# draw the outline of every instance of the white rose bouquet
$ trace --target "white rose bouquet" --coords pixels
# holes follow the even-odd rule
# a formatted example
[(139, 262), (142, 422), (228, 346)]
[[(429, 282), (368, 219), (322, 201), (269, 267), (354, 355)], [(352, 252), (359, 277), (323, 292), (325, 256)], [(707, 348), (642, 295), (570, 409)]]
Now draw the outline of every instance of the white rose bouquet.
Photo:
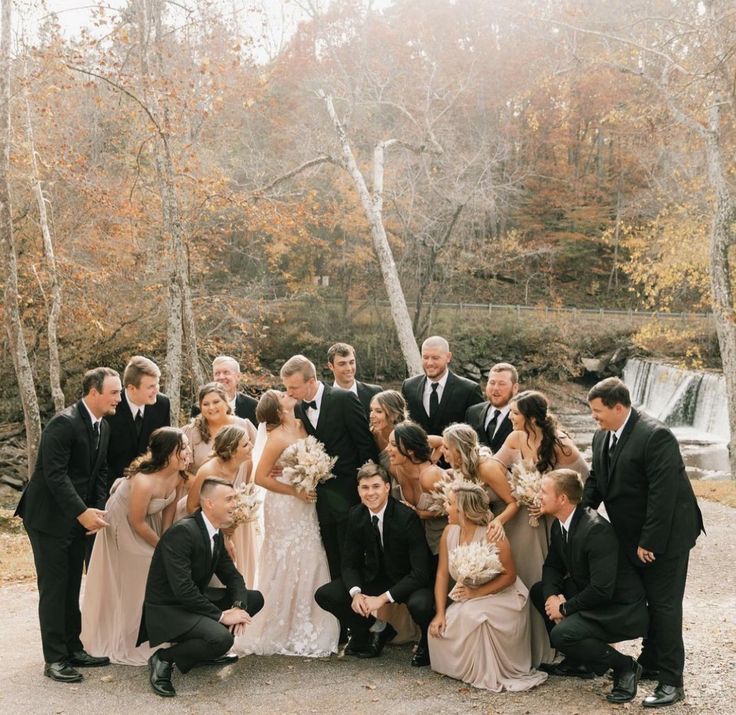
[(296, 489), (306, 492), (313, 491), (317, 485), (335, 477), (331, 472), (337, 459), (329, 456), (326, 452), (323, 444), (312, 435), (298, 441), (286, 448), (282, 454), (281, 461), (283, 468), (282, 473)]

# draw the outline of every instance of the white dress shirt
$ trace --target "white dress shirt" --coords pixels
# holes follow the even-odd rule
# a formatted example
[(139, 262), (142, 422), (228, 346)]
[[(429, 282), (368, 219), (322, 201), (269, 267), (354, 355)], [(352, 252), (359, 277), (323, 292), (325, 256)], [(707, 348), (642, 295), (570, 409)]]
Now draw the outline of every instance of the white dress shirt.
[(219, 533), (219, 529), (215, 528), (208, 519), (203, 511), (201, 511), (202, 517), (209, 536), (210, 541), (211, 553), (214, 553), (214, 536)]
[(316, 409), (306, 406), (305, 411), (308, 418), (314, 429), (316, 429), (319, 418), (319, 415), (321, 407), (321, 403), (324, 392), (324, 384), (320, 381), (317, 382), (318, 387), (315, 395), (312, 399), (317, 405)]
[(563, 522), (560, 522), (562, 531), (563, 540), (567, 541), (569, 535), (569, 531), (573, 517), (577, 509), (577, 506), (569, 515), (567, 519)]
[[(383, 544), (383, 525), (385, 512), (388, 502), (388, 500), (379, 512), (373, 512), (369, 510), (369, 516), (372, 524), (374, 515), (379, 519), (377, 524), (381, 539), (382, 546)], [(363, 592), (359, 586), (355, 586), (350, 589), (349, 594), (352, 598), (358, 593)], [(385, 592), (389, 602), (393, 603), (394, 599), (390, 593), (390, 590)]]
[[(357, 396), (358, 394), (357, 383), (358, 382), (354, 380), (350, 388), (347, 388), (347, 391), (349, 391), (353, 393)], [(337, 382), (333, 382), (333, 387), (341, 389), (346, 389), (337, 384)]]
[(484, 430), (486, 430), (493, 417), (494, 412), (497, 410), (499, 411), (494, 431), (494, 435), (503, 421), (506, 417), (510, 411), (510, 404), (508, 404), (502, 408), (496, 408), (491, 405), (491, 406), (487, 413), (485, 422), (484, 426)]
[(145, 405), (138, 405), (131, 401), (126, 390), (124, 393), (124, 395), (134, 420), (139, 412), (142, 419), (144, 415)]
[(437, 390), (438, 403), (442, 401), (442, 396), (449, 374), (449, 370), (446, 370), (441, 378), (433, 381), (428, 378), (425, 380), (425, 384), (423, 396), (423, 406), (426, 413), (428, 416), (430, 413), (430, 398), (432, 391), (432, 386), (435, 382), (438, 385)]
[(608, 445), (608, 449), (611, 450), (611, 444), (613, 440), (613, 435), (615, 435), (617, 441), (620, 440), (623, 431), (632, 414), (630, 407), (626, 417), (619, 429), (612, 433), (609, 431)]
[(97, 424), (101, 423), (102, 418), (97, 418), (92, 412), (87, 405), (83, 398), (82, 403), (90, 417), (93, 428)]

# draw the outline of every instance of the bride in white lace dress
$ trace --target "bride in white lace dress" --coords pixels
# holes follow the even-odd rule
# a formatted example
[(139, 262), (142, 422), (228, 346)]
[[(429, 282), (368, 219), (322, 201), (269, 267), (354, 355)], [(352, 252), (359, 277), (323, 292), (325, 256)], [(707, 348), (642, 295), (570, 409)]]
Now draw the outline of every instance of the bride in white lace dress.
[(260, 424), (253, 456), (256, 483), (267, 490), (263, 506), (265, 536), (259, 557), (258, 580), (255, 585), (264, 597), (264, 608), (247, 628), (244, 635), (235, 639), (234, 650), (242, 654), (270, 655), (274, 654), (319, 657), (337, 652), (339, 622), (315, 603), (314, 594), (318, 587), (330, 581), (329, 569), (321, 539), (315, 506), (316, 492), (299, 492), (282, 476), (271, 476), (272, 468), (278, 465), (284, 449), (307, 436), (301, 421), (294, 416), (295, 400), (283, 392), (268, 390), (260, 399), (256, 412)]

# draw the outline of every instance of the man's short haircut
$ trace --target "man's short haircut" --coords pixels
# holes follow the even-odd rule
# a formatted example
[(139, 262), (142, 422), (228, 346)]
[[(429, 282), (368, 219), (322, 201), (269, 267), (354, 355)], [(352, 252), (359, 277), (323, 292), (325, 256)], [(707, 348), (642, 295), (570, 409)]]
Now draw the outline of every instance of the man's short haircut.
[(512, 384), (518, 384), (519, 380), (518, 373), (517, 369), (509, 363), (503, 362), (494, 364), (489, 371), (488, 379), (490, 379), (491, 373), (505, 372), (509, 372), (511, 376)]
[(618, 404), (628, 408), (631, 404), (630, 391), (623, 381), (616, 377), (610, 377), (596, 383), (588, 393), (587, 398), (589, 402), (595, 399), (600, 399), (606, 407), (611, 408)]
[(123, 376), (123, 387), (130, 385), (139, 389), (143, 376), (148, 376), (156, 378), (160, 378), (161, 372), (158, 366), (151, 360), (143, 356), (132, 356), (125, 368)]
[(357, 473), (357, 481), (359, 484), (361, 480), (372, 478), (379, 475), (385, 484), (390, 484), (390, 477), (387, 471), (380, 465), (370, 460), (360, 467)]
[(236, 373), (240, 373), (240, 365), (238, 361), (234, 358), (230, 356), (224, 355), (219, 355), (213, 360), (212, 364), (213, 372), (215, 367), (219, 363), (229, 363), (230, 365)]
[(423, 341), (421, 348), (422, 352), (424, 351), (425, 347), (430, 348), (439, 348), (446, 352), (450, 351), (449, 343), (444, 337), (438, 336), (431, 336)]
[(328, 350), (327, 355), (327, 361), (329, 364), (333, 364), (336, 356), (342, 357), (355, 356), (355, 351), (352, 345), (341, 342), (333, 344)]
[(295, 374), (300, 373), (306, 382), (312, 378), (316, 378), (316, 369), (314, 365), (309, 359), (302, 355), (295, 355), (288, 359), (281, 368), (280, 372), (280, 376), (282, 380)]
[(119, 377), (119, 373), (115, 370), (107, 367), (97, 367), (86, 371), (83, 377), (82, 390), (84, 396), (88, 395), (93, 387), (100, 393), (103, 391), (104, 380), (108, 377)]
[(579, 504), (582, 499), (583, 491), (583, 483), (579, 474), (575, 471), (570, 469), (563, 468), (561, 469), (553, 470), (544, 475), (544, 477), (550, 479), (554, 484), (555, 491), (558, 495), (565, 494), (571, 504)]
[(210, 497), (213, 491), (219, 486), (225, 486), (234, 489), (233, 484), (225, 479), (220, 477), (216, 477), (212, 476), (205, 479), (202, 484), (200, 492), (200, 503), (206, 498)]

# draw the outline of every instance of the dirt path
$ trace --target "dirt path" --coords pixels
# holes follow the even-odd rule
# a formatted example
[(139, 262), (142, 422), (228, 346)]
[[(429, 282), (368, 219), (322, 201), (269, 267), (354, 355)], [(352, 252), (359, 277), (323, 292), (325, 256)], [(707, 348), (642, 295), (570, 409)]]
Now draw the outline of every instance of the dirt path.
[[(409, 647), (388, 647), (381, 658), (370, 661), (336, 657), (316, 660), (279, 657), (247, 657), (227, 669), (198, 668), (185, 677), (174, 675), (179, 696), (171, 700), (160, 699), (150, 691), (146, 669), (118, 666), (87, 671), (85, 682), (75, 685), (57, 684), (43, 677), (36, 608), (38, 595), (31, 583), (1, 587), (3, 685), (0, 691), (0, 712), (97, 714), (142, 712), (171, 713), (361, 713), (365, 712), (420, 713), (499, 713), (581, 715), (629, 710), (645, 711), (638, 703), (651, 687), (649, 683), (640, 686), (638, 699), (628, 706), (610, 706), (603, 699), (610, 686), (606, 678), (584, 681), (555, 678), (529, 693), (495, 694), (475, 690), (426, 670), (409, 667)], [(685, 606), (686, 678), (687, 701), (664, 711), (668, 713), (734, 713), (736, 624), (736, 510), (716, 503), (701, 501), (707, 532), (692, 552)]]

